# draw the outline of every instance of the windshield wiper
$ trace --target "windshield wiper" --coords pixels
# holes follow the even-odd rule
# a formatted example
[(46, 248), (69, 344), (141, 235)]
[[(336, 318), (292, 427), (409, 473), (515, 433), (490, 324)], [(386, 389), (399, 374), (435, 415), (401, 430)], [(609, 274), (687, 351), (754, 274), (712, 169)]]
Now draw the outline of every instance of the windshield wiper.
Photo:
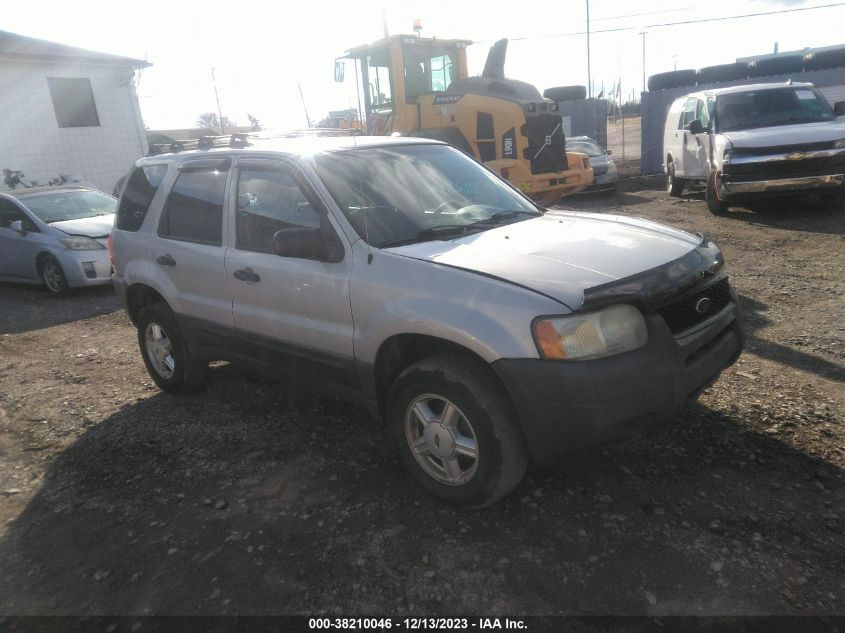
[(477, 226), (496, 225), (501, 223), (506, 220), (522, 215), (526, 215), (534, 217), (538, 217), (542, 215), (541, 213), (528, 211), (502, 211), (494, 214), (488, 218), (474, 222), (468, 226)]
[(445, 236), (462, 234), (473, 228), (475, 223), (471, 224), (440, 225), (424, 229), (413, 235), (407, 235), (387, 240), (378, 245), (380, 248), (414, 243), (432, 240)]

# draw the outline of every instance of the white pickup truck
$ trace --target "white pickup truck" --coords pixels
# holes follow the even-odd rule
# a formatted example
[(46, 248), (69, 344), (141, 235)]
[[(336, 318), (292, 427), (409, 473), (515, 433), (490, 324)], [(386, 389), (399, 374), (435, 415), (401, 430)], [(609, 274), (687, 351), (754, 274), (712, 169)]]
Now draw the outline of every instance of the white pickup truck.
[(689, 94), (674, 101), (667, 116), (664, 134), (664, 170), (667, 175), (667, 191), (674, 196), (680, 195), (686, 183), (706, 183), (707, 208), (714, 214), (724, 213), (731, 204), (745, 204), (764, 197), (819, 193), (827, 204), (840, 201), (845, 193), (845, 121), (836, 117), (845, 114), (845, 102), (838, 102), (833, 109), (823, 95), (811, 83), (778, 83), (735, 86)]

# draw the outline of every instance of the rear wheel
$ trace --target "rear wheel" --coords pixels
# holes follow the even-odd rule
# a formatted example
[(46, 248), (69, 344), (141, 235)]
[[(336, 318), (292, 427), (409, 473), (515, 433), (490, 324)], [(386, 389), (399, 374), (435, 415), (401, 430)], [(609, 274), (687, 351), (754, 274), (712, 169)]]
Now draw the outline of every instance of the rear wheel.
[(67, 296), (70, 292), (70, 288), (60, 263), (53, 256), (48, 256), (43, 259), (40, 268), (40, 276), (45, 286), (52, 296), (57, 297)]
[(475, 360), (455, 355), (444, 355), (424, 359), (405, 370), (391, 387), (388, 399), (387, 416), (388, 429), (402, 461), (420, 485), (435, 496), (455, 504), (476, 507), (490, 505), (508, 493), (521, 481), (528, 464), (528, 452), (511, 405), (487, 367)]
[(706, 202), (709, 211), (715, 215), (721, 215), (727, 212), (729, 208), (728, 204), (718, 198), (716, 181), (717, 173), (713, 171), (708, 180), (706, 190)]
[(138, 317), (138, 341), (143, 360), (150, 375), (159, 387), (166, 392), (178, 393), (196, 390), (204, 384), (207, 371), (207, 364), (193, 358), (186, 344), (172, 312), (165, 303), (154, 303), (143, 308)]
[(683, 179), (676, 177), (675, 172), (674, 163), (670, 160), (667, 165), (667, 191), (671, 197), (678, 197), (682, 194), (685, 183)]

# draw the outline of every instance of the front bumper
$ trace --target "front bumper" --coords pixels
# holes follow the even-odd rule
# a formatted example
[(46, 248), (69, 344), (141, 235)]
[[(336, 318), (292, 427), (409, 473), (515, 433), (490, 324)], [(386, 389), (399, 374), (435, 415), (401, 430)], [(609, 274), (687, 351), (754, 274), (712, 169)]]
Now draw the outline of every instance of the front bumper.
[(749, 194), (753, 194), (813, 191), (817, 190), (842, 189), (845, 184), (845, 174), (832, 174), (828, 175), (810, 176), (766, 180), (752, 181), (734, 181), (723, 175), (720, 184), (720, 197)]
[(744, 339), (739, 306), (733, 293), (733, 300), (719, 313), (688, 331), (673, 336), (660, 316), (653, 314), (647, 317), (649, 340), (646, 346), (638, 350), (602, 359), (566, 362), (535, 359), (501, 359), (492, 365), (515, 404), (532, 456), (539, 463), (552, 466), (566, 453), (643, 435), (672, 419), (704, 389), (715, 381), (722, 370), (734, 363), (741, 353)]
[(719, 197), (731, 199), (761, 197), (776, 195), (836, 191), (845, 189), (845, 149), (823, 149), (808, 151), (781, 151), (761, 154), (745, 149), (738, 149), (723, 166), (718, 179)]
[(75, 250), (63, 249), (53, 254), (55, 254), (61, 265), (69, 286), (78, 287), (103, 285), (111, 283), (111, 275), (112, 269), (107, 249), (97, 250)]

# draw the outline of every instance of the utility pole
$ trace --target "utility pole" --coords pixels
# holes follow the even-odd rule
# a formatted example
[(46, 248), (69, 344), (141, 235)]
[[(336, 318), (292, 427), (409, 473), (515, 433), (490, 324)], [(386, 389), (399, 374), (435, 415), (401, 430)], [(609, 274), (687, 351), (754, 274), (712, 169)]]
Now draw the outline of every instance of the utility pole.
[(643, 87), (642, 89), (644, 93), (646, 90), (646, 39), (645, 37), (648, 32), (641, 32), (637, 34), (642, 35), (642, 63), (643, 83)]
[(219, 121), (221, 129), (221, 135), (225, 135), (225, 127), (223, 119), (222, 111), (220, 105), (218, 93), (215, 76), (215, 68), (211, 67), (211, 72), (213, 84), (215, 95), (218, 111)]
[(677, 71), (677, 59), (678, 55), (676, 54), (674, 54), (672, 55), (674, 64), (673, 66), (673, 70)]
[(587, 49), (587, 73), (588, 97), (592, 98), (591, 64), (590, 37), (590, 0), (586, 0), (586, 27)]

